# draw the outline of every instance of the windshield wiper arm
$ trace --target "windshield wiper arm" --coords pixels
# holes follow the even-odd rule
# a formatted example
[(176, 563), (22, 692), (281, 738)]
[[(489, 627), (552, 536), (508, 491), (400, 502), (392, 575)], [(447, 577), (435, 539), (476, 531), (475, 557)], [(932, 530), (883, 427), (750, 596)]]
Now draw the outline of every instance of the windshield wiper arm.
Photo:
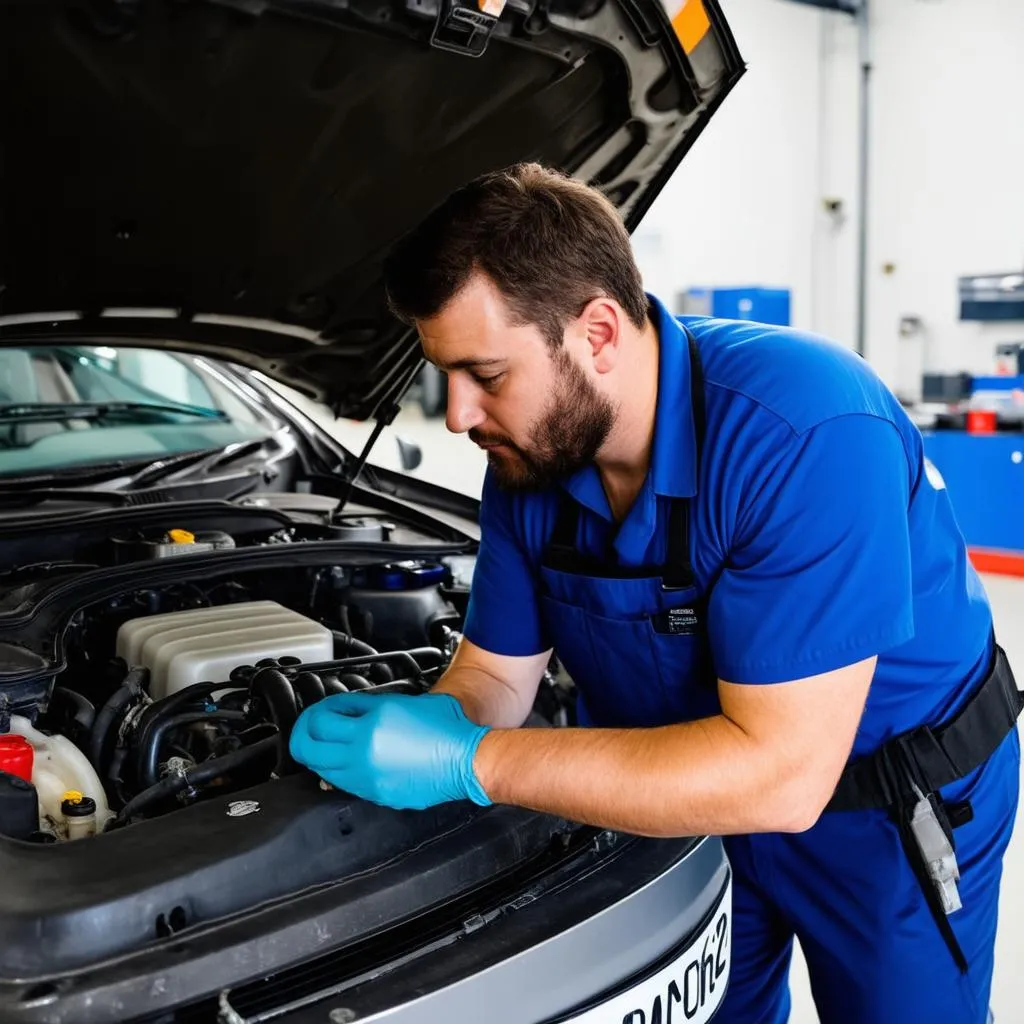
[(164, 459), (143, 469), (127, 479), (127, 486), (135, 489), (187, 468), (192, 473), (200, 475), (250, 454), (256, 454), (264, 449), (268, 439), (254, 439), (245, 441), (232, 443), (220, 448), (190, 452)]
[(125, 401), (97, 401), (93, 402), (53, 403), (13, 403), (0, 405), (0, 422), (54, 422), (78, 419), (101, 419), (113, 416), (153, 413), (165, 413), (186, 415), (208, 420), (225, 421), (229, 418), (223, 411), (204, 407), (173, 403), (156, 403)]

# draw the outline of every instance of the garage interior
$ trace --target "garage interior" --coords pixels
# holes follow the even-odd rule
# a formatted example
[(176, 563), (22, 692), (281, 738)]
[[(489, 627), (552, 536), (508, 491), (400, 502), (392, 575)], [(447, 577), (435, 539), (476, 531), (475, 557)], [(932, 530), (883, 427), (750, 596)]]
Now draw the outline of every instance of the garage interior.
[[(697, 965), (703, 1022), (715, 1015), (695, 948), (724, 931), (732, 879), (714, 831), (671, 836), (673, 864), (647, 834), (626, 837), (650, 859), (622, 857), (622, 835), (543, 817), (535, 805), (475, 807), (455, 796), (426, 816), (396, 814), (309, 770), (288, 740), (317, 702), (367, 689), (423, 696), (456, 657), (473, 570), (487, 453), (446, 425), (446, 382), (385, 306), (377, 261), (399, 226), (454, 178), (549, 143), (552, 163), (586, 152), (584, 168), (624, 211), (659, 176), (670, 143), (683, 158), (631, 232), (644, 286), (673, 312), (782, 326), (836, 342), (867, 360), (921, 431), (931, 486), (946, 491), (993, 609), (997, 637), (1024, 684), (1024, 138), (1024, 3), (1012, 0), (669, 0), (638, 30), (647, 0), (77, 0), (68, 19), (30, 4), (0, 4), (0, 25), (30, 25), (24, 37), (0, 27), (0, 96), (25, 96), (0, 116), (0, 191), (0, 735), (0, 834), (0, 1024), (154, 1024), (306, 1022), (662, 1024), (662, 994)], [(1024, 810), (1020, 809), (1002, 878), (990, 1020), (1024, 1024), (1018, 964), (1024, 956)], [(544, 726), (571, 726), (564, 667), (543, 672)], [(798, 945), (791, 972), (792, 1024), (821, 1024)], [(473, 51), (503, 11), (515, 45)], [(473, 935), (501, 969), (496, 983), (458, 943)], [(693, 867), (703, 902), (661, 896)], [(412, 89), (396, 74), (369, 75), (403, 52)], [(672, 103), (701, 131), (687, 150)], [(480, 990), (493, 1004), (493, 1019), (465, 1009)], [(539, 999), (530, 1021), (516, 1017), (519, 996)], [(598, 940), (574, 944), (578, 928), (598, 922)], [(638, 65), (650, 81), (643, 96), (629, 84)], [(637, 874), (608, 883), (617, 859)], [(572, 889), (581, 877), (608, 901)]]

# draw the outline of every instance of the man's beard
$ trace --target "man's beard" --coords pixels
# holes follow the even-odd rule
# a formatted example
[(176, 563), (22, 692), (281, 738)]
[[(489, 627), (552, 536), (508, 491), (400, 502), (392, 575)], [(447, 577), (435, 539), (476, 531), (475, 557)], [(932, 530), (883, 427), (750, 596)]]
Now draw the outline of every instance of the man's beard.
[(470, 439), (480, 444), (502, 444), (506, 452), (489, 451), (487, 459), (499, 488), (512, 491), (531, 491), (549, 488), (572, 475), (593, 460), (604, 443), (614, 423), (616, 412), (611, 401), (599, 393), (582, 371), (565, 351), (557, 350), (552, 359), (557, 385), (547, 409), (530, 429), (531, 439), (529, 447), (521, 447), (505, 436), (486, 434), (474, 429), (469, 431)]

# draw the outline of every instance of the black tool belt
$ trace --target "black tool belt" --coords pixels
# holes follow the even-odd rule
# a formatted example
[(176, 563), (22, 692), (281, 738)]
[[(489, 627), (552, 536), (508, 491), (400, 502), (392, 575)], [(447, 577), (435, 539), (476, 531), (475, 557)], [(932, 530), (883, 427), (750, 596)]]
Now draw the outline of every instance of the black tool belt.
[(953, 829), (971, 820), (973, 812), (968, 801), (951, 804), (943, 802), (937, 791), (980, 767), (996, 750), (1010, 732), (1024, 708), (1024, 693), (1019, 691), (1004, 651), (993, 643), (993, 660), (985, 680), (953, 719), (938, 727), (923, 726), (892, 738), (872, 754), (848, 764), (825, 811), (848, 811), (874, 808), (888, 810), (897, 827), (906, 852), (949, 950), (962, 973), (968, 966), (947, 918), (960, 907)]

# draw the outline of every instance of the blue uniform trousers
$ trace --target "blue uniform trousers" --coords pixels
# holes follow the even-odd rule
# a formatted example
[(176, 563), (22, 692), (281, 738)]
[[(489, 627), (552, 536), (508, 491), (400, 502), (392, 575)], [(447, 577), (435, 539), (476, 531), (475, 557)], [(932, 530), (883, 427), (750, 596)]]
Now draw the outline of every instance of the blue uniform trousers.
[(807, 961), (818, 1015), (823, 1024), (985, 1024), (988, 1015), (1002, 863), (1017, 810), (1020, 774), (1020, 741), (1015, 729), (979, 770), (940, 791), (950, 801), (970, 799), (975, 817), (954, 831), (963, 907), (949, 918), (970, 967), (966, 976), (958, 970), (929, 910), (894, 827), (883, 810), (826, 813), (809, 831), (799, 834), (769, 834), (726, 838), (726, 847), (734, 872), (734, 925), (730, 989), (714, 1024), (784, 1024), (790, 1013), (788, 974), (794, 936), (799, 939)]

